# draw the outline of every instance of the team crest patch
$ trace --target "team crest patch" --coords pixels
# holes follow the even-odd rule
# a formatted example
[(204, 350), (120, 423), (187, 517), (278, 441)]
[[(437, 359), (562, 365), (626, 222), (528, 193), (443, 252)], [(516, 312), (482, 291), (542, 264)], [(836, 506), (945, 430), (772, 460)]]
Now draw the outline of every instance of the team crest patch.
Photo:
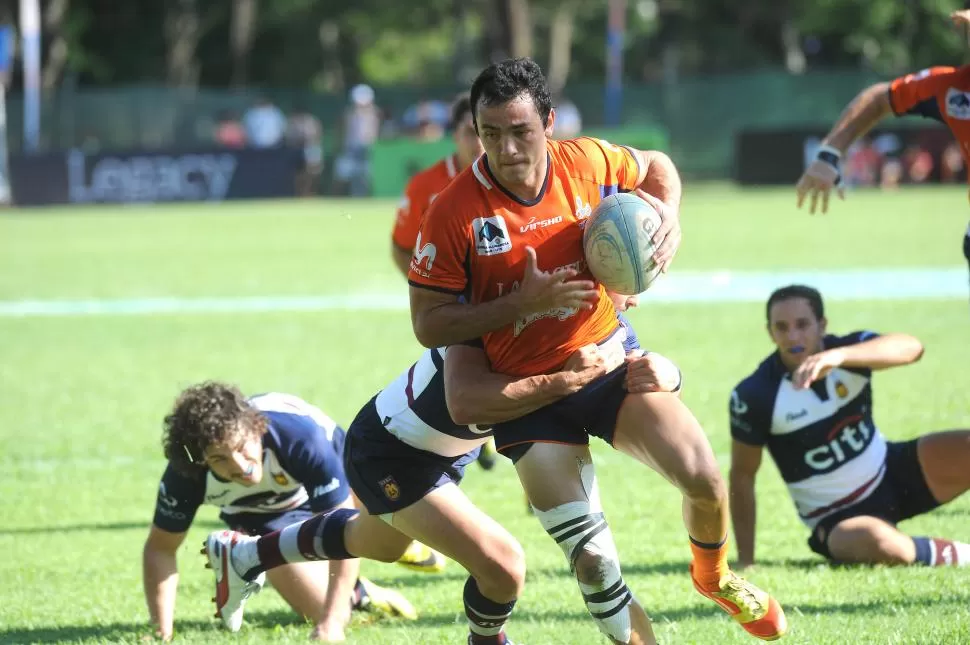
[(507, 226), (503, 216), (499, 215), (489, 217), (477, 218), (472, 221), (472, 226), (476, 250), (478, 255), (489, 256), (508, 252), (512, 247), (511, 241)]
[(841, 381), (836, 381), (835, 388), (836, 395), (840, 398), (846, 398), (848, 395), (848, 389), (846, 385)]
[(946, 96), (946, 114), (951, 118), (963, 120), (970, 120), (970, 92), (963, 91), (952, 87), (948, 89)]
[(393, 477), (389, 476), (379, 481), (381, 487), (385, 496), (391, 501), (396, 501), (400, 496), (400, 488), (396, 481)]
[(277, 473), (272, 473), (272, 477), (277, 484), (281, 486), (285, 486), (289, 484), (289, 481), (285, 474), (281, 472)]

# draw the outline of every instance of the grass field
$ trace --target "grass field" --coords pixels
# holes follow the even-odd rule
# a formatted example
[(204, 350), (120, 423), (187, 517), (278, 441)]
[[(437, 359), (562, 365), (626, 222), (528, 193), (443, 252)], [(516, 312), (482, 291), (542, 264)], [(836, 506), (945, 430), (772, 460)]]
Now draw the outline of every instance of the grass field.
[[(160, 445), (160, 419), (181, 387), (208, 377), (235, 381), (247, 392), (278, 390), (300, 394), (346, 425), (368, 398), (418, 356), (406, 308), (378, 310), (172, 312), (163, 314), (0, 316), (0, 622), (0, 642), (136, 642), (149, 633), (141, 585), (140, 557), (163, 464)], [(388, 202), (304, 201), (235, 204), (19, 211), (0, 215), (0, 304), (22, 301), (345, 295), (384, 297), (406, 291), (391, 265), (387, 246), (394, 204)], [(910, 189), (897, 194), (854, 194), (825, 218), (795, 211), (791, 191), (742, 192), (725, 187), (687, 186), (683, 211), (685, 238), (673, 272), (759, 271), (779, 285), (788, 270), (964, 267), (959, 245), (967, 219), (964, 189)], [(830, 568), (814, 555), (774, 467), (767, 466), (759, 479), (758, 565), (749, 576), (778, 595), (792, 623), (789, 643), (970, 643), (970, 574), (967, 569)], [(755, 642), (692, 589), (686, 570), (689, 553), (677, 496), (660, 477), (600, 444), (594, 448), (606, 511), (621, 553), (626, 580), (654, 619), (661, 642), (711, 644)], [(831, 301), (829, 326), (838, 332), (864, 328), (914, 333), (928, 348), (920, 364), (876, 377), (877, 422), (888, 437), (899, 440), (937, 429), (970, 426), (966, 389), (970, 367), (970, 313), (964, 296), (944, 299)], [(643, 343), (674, 358), (686, 372), (684, 398), (702, 421), (726, 471), (729, 442), (726, 411), (729, 389), (769, 351), (760, 302), (651, 304), (631, 314)], [(471, 466), (464, 489), (523, 543), (528, 557), (528, 583), (508, 632), (528, 645), (604, 642), (586, 612), (559, 550), (524, 511), (514, 470), (506, 462), (490, 474)], [(309, 631), (269, 589), (251, 603), (242, 633), (227, 635), (211, 617), (211, 579), (195, 546), (217, 525), (215, 508), (202, 510), (181, 553), (176, 632), (179, 641), (205, 643), (304, 642)], [(464, 573), (454, 564), (441, 576), (421, 576), (390, 565), (364, 563), (365, 574), (408, 595), (422, 615), (416, 624), (357, 618), (348, 635), (350, 643), (419, 645), (463, 642), (465, 628), (460, 599)], [(961, 500), (902, 526), (912, 533), (970, 540), (970, 500)]]

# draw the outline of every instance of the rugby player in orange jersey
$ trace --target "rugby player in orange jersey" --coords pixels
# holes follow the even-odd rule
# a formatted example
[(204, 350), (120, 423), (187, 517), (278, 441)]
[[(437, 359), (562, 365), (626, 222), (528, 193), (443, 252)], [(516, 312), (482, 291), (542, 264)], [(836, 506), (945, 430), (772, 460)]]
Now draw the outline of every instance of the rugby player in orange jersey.
[[(970, 172), (970, 64), (960, 67), (938, 66), (900, 77), (888, 82), (877, 83), (862, 90), (846, 107), (839, 119), (822, 141), (814, 160), (803, 173), (796, 185), (797, 205), (800, 209), (808, 196), (809, 212), (813, 214), (820, 205), (822, 213), (827, 212), (830, 194), (834, 187), (840, 199), (844, 199), (844, 191), (841, 185), (840, 162), (850, 146), (890, 114), (897, 116), (916, 115), (942, 122), (949, 129), (958, 142), (965, 164)], [(950, 18), (957, 27), (970, 28), (970, 10), (952, 12)], [(963, 254), (970, 264), (970, 226), (968, 226), (963, 242)]]
[[(425, 214), (409, 272), (412, 323), (418, 340), (425, 346), (451, 345), (445, 359), (445, 384), (450, 413), (456, 422), (490, 424), (477, 391), (491, 371), (511, 375), (542, 375), (559, 369), (575, 349), (596, 342), (606, 350), (623, 339), (612, 302), (585, 266), (582, 244), (583, 223), (605, 195), (634, 190), (661, 212), (663, 222), (655, 237), (659, 245), (655, 258), (666, 270), (679, 244), (680, 181), (674, 164), (663, 153), (631, 149), (588, 138), (551, 141), (555, 116), (543, 74), (535, 62), (528, 58), (502, 61), (486, 68), (471, 87), (472, 114), (486, 153), (451, 182)], [(749, 633), (769, 641), (781, 637), (787, 629), (783, 610), (768, 594), (731, 572), (727, 563), (728, 510), (727, 489), (704, 431), (676, 394), (668, 392), (627, 393), (638, 377), (641, 359), (633, 359), (574, 394), (511, 421), (495, 423), (494, 434), (499, 451), (511, 459), (540, 522), (564, 552), (597, 627), (615, 643), (656, 643), (649, 620), (623, 581), (616, 548), (602, 512), (588, 443), (590, 434), (655, 469), (680, 489), (693, 558), (689, 569), (695, 588), (731, 614)]]
[(467, 167), (482, 154), (483, 149), (472, 121), (470, 101), (468, 94), (464, 93), (457, 97), (452, 106), (450, 126), (456, 150), (454, 154), (448, 156), (415, 175), (409, 180), (399, 206), (392, 234), (391, 252), (394, 263), (404, 276), (408, 275), (410, 261), (418, 234), (421, 219), (430, 204), (461, 170)]

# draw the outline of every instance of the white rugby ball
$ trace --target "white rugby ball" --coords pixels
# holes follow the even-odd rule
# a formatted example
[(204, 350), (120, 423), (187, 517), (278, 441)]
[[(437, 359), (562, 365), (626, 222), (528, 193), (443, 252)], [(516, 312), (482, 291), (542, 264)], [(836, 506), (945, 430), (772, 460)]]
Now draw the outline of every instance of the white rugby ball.
[(655, 249), (652, 237), (661, 224), (661, 218), (655, 208), (633, 193), (618, 193), (605, 198), (593, 210), (585, 225), (583, 242), (586, 261), (594, 277), (609, 290), (624, 295), (635, 295), (646, 291), (660, 275), (660, 268), (652, 259)]

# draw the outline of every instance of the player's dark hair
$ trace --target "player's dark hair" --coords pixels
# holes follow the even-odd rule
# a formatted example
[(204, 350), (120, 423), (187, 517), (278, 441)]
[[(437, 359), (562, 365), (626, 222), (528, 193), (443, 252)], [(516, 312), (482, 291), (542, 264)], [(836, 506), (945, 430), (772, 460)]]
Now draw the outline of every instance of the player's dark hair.
[(179, 395), (171, 412), (165, 417), (162, 443), (166, 457), (177, 471), (191, 475), (200, 475), (206, 468), (203, 452), (209, 447), (220, 444), (235, 437), (241, 429), (260, 435), (267, 431), (267, 419), (250, 404), (240, 390), (234, 386), (214, 381), (207, 381), (188, 388)]
[(822, 297), (820, 293), (817, 289), (803, 285), (790, 285), (775, 290), (770, 296), (767, 302), (766, 309), (766, 318), (769, 325), (771, 321), (770, 315), (772, 307), (777, 303), (797, 298), (801, 298), (806, 300), (818, 320), (824, 317), (824, 306)]
[(543, 124), (547, 124), (552, 105), (550, 93), (545, 77), (539, 65), (532, 58), (525, 57), (505, 60), (491, 64), (480, 73), (473, 83), (470, 94), (473, 120), (477, 131), (477, 110), (482, 106), (491, 106), (503, 104), (526, 94), (533, 102)]
[(472, 112), (471, 105), (470, 93), (465, 92), (458, 95), (452, 103), (451, 108), (449, 128), (452, 130), (456, 129), (468, 114)]

